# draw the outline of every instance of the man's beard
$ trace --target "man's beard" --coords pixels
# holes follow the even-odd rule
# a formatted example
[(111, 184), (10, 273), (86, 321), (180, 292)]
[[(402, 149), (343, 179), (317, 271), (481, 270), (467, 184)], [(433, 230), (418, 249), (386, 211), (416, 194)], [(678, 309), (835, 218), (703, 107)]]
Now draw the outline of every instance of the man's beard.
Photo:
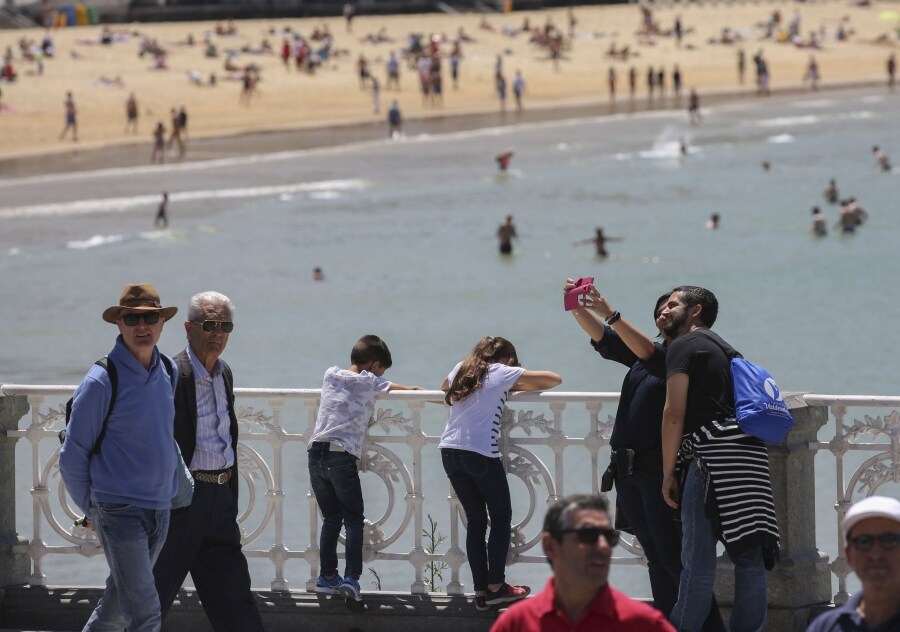
[(688, 315), (687, 311), (683, 311), (678, 317), (674, 317), (663, 329), (664, 333), (673, 338), (677, 337), (679, 334), (681, 329), (688, 321)]

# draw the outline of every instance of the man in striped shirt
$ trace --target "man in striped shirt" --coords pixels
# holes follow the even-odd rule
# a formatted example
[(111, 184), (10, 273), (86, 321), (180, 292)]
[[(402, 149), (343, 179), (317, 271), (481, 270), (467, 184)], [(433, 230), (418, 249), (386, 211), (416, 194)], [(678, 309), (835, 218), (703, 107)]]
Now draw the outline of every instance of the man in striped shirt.
[(186, 349), (174, 357), (179, 376), (175, 394), (174, 435), (195, 480), (195, 491), (192, 504), (184, 509), (172, 511), (168, 537), (154, 569), (156, 585), (164, 618), (189, 571), (212, 628), (217, 632), (262, 632), (263, 626), (253, 594), (246, 558), (241, 549), (241, 535), (237, 520), (238, 473), (237, 458), (238, 425), (234, 408), (233, 377), (230, 367), (218, 358), (224, 350), (233, 327), (234, 306), (229, 298), (217, 292), (202, 292), (190, 300), (185, 328), (189, 345)]
[(700, 631), (712, 604), (716, 567), (716, 544), (721, 540), (735, 565), (735, 591), (730, 632), (755, 632), (764, 628), (767, 605), (765, 570), (773, 567), (778, 554), (778, 533), (769, 475), (768, 455), (764, 442), (741, 432), (735, 419), (733, 389), (729, 355), (734, 349), (711, 330), (718, 314), (718, 301), (710, 290), (694, 286), (674, 288), (661, 313), (665, 333), (674, 338), (668, 350), (666, 362), (666, 398), (663, 415), (662, 439), (664, 479), (662, 493), (668, 505), (681, 508), (683, 532), (682, 558), (684, 565), (679, 586), (678, 599), (669, 619), (679, 631)]

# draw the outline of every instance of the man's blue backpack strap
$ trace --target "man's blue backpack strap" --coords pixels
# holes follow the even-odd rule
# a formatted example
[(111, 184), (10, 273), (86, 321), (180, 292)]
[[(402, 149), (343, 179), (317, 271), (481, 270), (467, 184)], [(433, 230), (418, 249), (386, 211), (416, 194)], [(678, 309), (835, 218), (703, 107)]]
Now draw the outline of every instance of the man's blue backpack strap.
[(708, 336), (718, 345), (730, 360), (733, 388), (735, 414), (739, 427), (744, 433), (771, 443), (780, 443), (794, 424), (792, 417), (773, 377), (766, 369), (746, 359), (739, 353), (723, 347), (716, 336)]
[[(107, 356), (96, 361), (94, 364), (101, 366), (107, 371), (111, 385), (111, 394), (109, 406), (101, 425), (101, 429), (90, 453), (91, 456), (99, 454), (101, 445), (105, 437), (109, 419), (113, 411), (117, 396), (117, 388), (118, 384), (117, 371), (114, 363)], [(172, 361), (166, 356), (160, 353), (160, 357), (163, 363), (170, 381), (174, 381), (174, 367)], [(66, 403), (65, 414), (65, 423), (67, 427), (70, 420), (74, 398), (70, 398)], [(60, 444), (64, 443), (66, 436), (66, 429), (64, 428), (58, 433)]]

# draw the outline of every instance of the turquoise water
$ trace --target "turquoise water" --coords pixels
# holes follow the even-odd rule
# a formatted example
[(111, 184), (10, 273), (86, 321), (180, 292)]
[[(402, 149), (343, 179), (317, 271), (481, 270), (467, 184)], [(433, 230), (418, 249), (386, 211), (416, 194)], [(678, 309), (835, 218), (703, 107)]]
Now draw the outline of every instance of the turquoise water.
[[(504, 335), (516, 344), (524, 366), (559, 371), (565, 391), (616, 391), (624, 371), (593, 354), (575, 321), (562, 311), (560, 291), (565, 278), (591, 275), (624, 317), (649, 330), (652, 304), (661, 291), (686, 282), (712, 288), (722, 304), (716, 329), (744, 354), (771, 369), (783, 390), (887, 395), (896, 393), (897, 359), (887, 337), (897, 319), (898, 171), (879, 173), (870, 150), (877, 143), (900, 161), (897, 97), (873, 89), (733, 103), (706, 110), (703, 125), (690, 127), (682, 111), (560, 121), (220, 161), (0, 181), (0, 383), (74, 384), (111, 343), (115, 331), (99, 317), (128, 281), (152, 281), (166, 302), (184, 309), (191, 294), (209, 288), (225, 292), (237, 303), (236, 328), (226, 353), (239, 386), (317, 388), (326, 367), (347, 363), (351, 344), (364, 333), (377, 333), (389, 343), (395, 360), (387, 378), (433, 388), (481, 335)], [(822, 189), (835, 176), (843, 196), (856, 195), (871, 217), (856, 235), (814, 239), (809, 232), (810, 206), (820, 204), (833, 224), (838, 208), (824, 204)], [(507, 213), (513, 213), (520, 234), (513, 257), (499, 257), (494, 232)], [(607, 245), (612, 257), (597, 261), (590, 246), (572, 247), (575, 240), (591, 236), (596, 224), (623, 241)], [(151, 228), (158, 195), (169, 190), (171, 230)], [(165, 329), (160, 347), (172, 355), (185, 344), (177, 318)], [(510, 173), (499, 177), (492, 157), (508, 146), (516, 150)], [(718, 231), (703, 227), (713, 211), (723, 217)], [(689, 156), (678, 158), (678, 138), (689, 141)], [(299, 587), (306, 569), (297, 564), (291, 584)], [(314, 266), (324, 268), (325, 282), (311, 280)], [(830, 508), (821, 501), (823, 523), (834, 519)], [(823, 480), (820, 491), (833, 495), (833, 483)], [(634, 594), (648, 594), (635, 579)]]

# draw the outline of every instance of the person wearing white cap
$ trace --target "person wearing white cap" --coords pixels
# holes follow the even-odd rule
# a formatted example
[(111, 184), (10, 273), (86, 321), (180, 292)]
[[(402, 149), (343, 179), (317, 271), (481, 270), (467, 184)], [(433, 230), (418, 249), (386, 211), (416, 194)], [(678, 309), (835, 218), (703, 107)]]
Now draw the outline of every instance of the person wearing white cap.
[(807, 628), (807, 632), (900, 632), (900, 503), (897, 499), (883, 496), (872, 496), (855, 503), (847, 513), (842, 524), (846, 539), (845, 553), (849, 566), (858, 576), (862, 584), (862, 591), (851, 597), (846, 604), (817, 617)]

